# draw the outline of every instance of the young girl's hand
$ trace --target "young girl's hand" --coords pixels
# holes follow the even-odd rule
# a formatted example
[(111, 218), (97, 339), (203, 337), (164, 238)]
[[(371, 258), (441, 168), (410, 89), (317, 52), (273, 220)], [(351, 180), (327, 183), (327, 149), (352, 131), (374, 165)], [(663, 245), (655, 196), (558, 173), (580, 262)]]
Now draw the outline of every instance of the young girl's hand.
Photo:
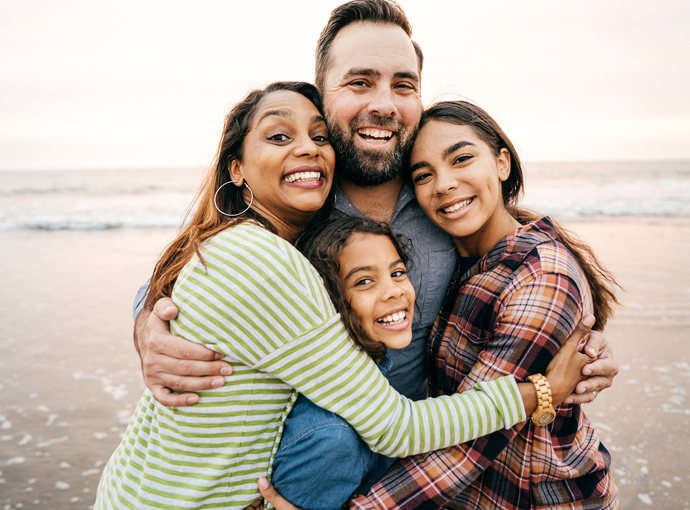
[(582, 375), (582, 368), (587, 364), (597, 360), (597, 356), (591, 357), (578, 351), (578, 346), (581, 342), (577, 336), (571, 336), (563, 345), (556, 355), (551, 361), (547, 367), (545, 375), (550, 385), (554, 407), (560, 405), (574, 390), (577, 384), (588, 377)]

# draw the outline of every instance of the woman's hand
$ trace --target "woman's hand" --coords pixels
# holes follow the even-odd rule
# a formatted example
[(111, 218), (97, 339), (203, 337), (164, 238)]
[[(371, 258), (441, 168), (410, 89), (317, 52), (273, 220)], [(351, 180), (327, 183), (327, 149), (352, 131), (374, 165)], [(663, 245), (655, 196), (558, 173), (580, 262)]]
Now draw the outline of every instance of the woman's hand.
[(222, 386), (225, 381), (222, 376), (232, 374), (232, 368), (226, 363), (218, 360), (222, 355), (197, 344), (188, 341), (170, 333), (168, 322), (177, 316), (178, 311), (171, 299), (163, 298), (156, 302), (153, 311), (143, 310), (139, 314), (135, 323), (134, 342), (141, 359), (142, 369), (145, 384), (152, 392), (155, 399), (162, 404), (168, 406), (186, 406), (198, 402), (199, 398), (195, 393), (175, 394), (172, 390), (184, 392), (200, 391)]
[[(579, 352), (578, 348), (584, 335), (577, 334), (573, 334), (566, 341), (547, 367), (545, 375), (549, 383), (551, 390), (553, 403), (554, 407), (560, 405), (565, 399), (569, 397), (579, 383), (589, 377), (583, 374), (583, 367), (597, 359), (596, 353), (588, 349), (588, 354)], [(587, 328), (591, 327), (594, 322), (594, 316), (587, 316), (581, 322)]]

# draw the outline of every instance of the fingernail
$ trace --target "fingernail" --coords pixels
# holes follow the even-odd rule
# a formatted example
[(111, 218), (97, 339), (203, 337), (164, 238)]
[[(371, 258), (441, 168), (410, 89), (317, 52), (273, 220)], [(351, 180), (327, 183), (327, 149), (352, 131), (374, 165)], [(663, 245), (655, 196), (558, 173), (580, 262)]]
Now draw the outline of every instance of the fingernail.
[(594, 325), (595, 320), (594, 316), (590, 315), (589, 315), (583, 319), (583, 323), (586, 327), (590, 327)]
[(186, 402), (187, 402), (188, 405), (192, 405), (198, 402), (199, 398), (200, 397), (196, 396), (194, 397), (189, 397)]
[(221, 387), (225, 382), (224, 378), (220, 377), (213, 379), (212, 383), (211, 384), (212, 387), (215, 388)]
[(573, 402), (573, 399), (572, 398), (568, 398), (563, 401), (564, 404), (569, 404)]
[(214, 354), (214, 358), (217, 359), (215, 360), (223, 358), (225, 356), (221, 353), (217, 352)]
[(230, 367), (223, 367), (225, 368), (221, 368), (220, 373), (221, 375), (226, 376), (230, 375), (232, 372)]
[(591, 375), (592, 371), (591, 368), (587, 367), (584, 367), (583, 370), (583, 374), (586, 375)]
[(258, 481), (258, 485), (260, 489), (265, 489), (269, 487), (269, 481), (264, 477), (260, 477)]
[(167, 307), (164, 311), (164, 313), (166, 313), (171, 312), (175, 310), (175, 307), (171, 306)]

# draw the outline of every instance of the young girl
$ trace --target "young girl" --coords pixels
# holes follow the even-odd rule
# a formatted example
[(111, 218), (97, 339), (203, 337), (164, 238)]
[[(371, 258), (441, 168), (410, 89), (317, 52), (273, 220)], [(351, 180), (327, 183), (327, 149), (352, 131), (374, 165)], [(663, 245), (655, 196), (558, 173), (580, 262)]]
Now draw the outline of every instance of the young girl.
[[(460, 257), (455, 276), (430, 338), (430, 387), (433, 395), (447, 395), (465, 391), (480, 382), (511, 374), (521, 381), (544, 369), (583, 315), (594, 312), (598, 325), (603, 328), (616, 302), (613, 277), (603, 269), (589, 248), (546, 217), (533, 216), (514, 207), (524, 187), (520, 162), (511, 142), (488, 113), (468, 102), (440, 102), (425, 111), (411, 157), (410, 173), (418, 202), (432, 221), (451, 235)], [(454, 506), (461, 503), (466, 508), (572, 508), (611, 509), (619, 507), (617, 490), (610, 476), (610, 457), (579, 405), (564, 405), (552, 410), (545, 404), (530, 420), (472, 443), (404, 460), (400, 468), (391, 470), (372, 490), (367, 498), (398, 508)], [(356, 500), (357, 507), (368, 507), (365, 497)]]
[[(377, 363), (384, 375), (390, 366), (387, 350), (404, 348), (412, 340), (411, 322), (414, 312), (415, 292), (406, 276), (408, 259), (402, 244), (387, 225), (364, 218), (342, 217), (307, 231), (297, 240), (296, 245), (320, 273), (331, 298), (354, 339)], [(280, 447), (274, 462), (273, 485), (283, 497), (298, 507), (316, 510), (338, 509), (354, 493), (365, 493), (387, 470), (395, 460), (371, 451), (350, 426), (331, 413), (314, 405), (301, 395), (286, 422)], [(545, 370), (550, 380), (559, 372), (572, 385), (578, 378), (576, 365), (564, 366), (566, 358), (575, 354), (575, 345), (572, 341), (569, 347), (559, 352), (559, 358)], [(554, 382), (555, 402), (559, 403), (565, 396), (563, 381)], [(523, 383), (526, 390), (535, 392), (531, 383)]]
[[(412, 403), (392, 390), (369, 356), (354, 344), (331, 301), (318, 273), (291, 243), (327, 200), (333, 178), (334, 156), (317, 90), (308, 83), (280, 82), (250, 93), (227, 117), (216, 162), (201, 190), (194, 214), (157, 263), (151, 282), (149, 304), (170, 294), (180, 313), (171, 326), (172, 332), (222, 353), (234, 369), (224, 386), (201, 394), (198, 405), (169, 409), (154, 400), (149, 390), (143, 395), (121, 443), (104, 469), (94, 508), (244, 508), (259, 496), (256, 479), (271, 474), (274, 455), (280, 440), (283, 422), (299, 393), (348, 420), (373, 450), (397, 457), (442, 448), (524, 421), (526, 409), (534, 408), (534, 389), (517, 386), (512, 376), (478, 386), (468, 393)], [(400, 311), (375, 319), (385, 329), (399, 328)], [(580, 377), (575, 380), (562, 384), (566, 396)], [(413, 313), (411, 308), (403, 313), (403, 320)]]

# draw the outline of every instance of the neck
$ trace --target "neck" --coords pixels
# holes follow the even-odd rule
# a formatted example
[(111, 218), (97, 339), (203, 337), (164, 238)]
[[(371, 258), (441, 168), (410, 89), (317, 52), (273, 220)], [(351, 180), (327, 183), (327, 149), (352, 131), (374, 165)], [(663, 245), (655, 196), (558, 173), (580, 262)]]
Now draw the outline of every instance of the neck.
[(479, 230), (472, 234), (464, 237), (454, 237), (453, 241), (460, 255), (464, 257), (482, 257), (497, 245), (499, 241), (519, 228), (522, 225), (507, 211), (505, 207), (500, 207), (487, 221)]
[(389, 223), (392, 219), (399, 196), (404, 184), (402, 176), (398, 176), (393, 180), (377, 186), (365, 187), (341, 179), (338, 183), (340, 189), (355, 207), (368, 218), (378, 221)]

